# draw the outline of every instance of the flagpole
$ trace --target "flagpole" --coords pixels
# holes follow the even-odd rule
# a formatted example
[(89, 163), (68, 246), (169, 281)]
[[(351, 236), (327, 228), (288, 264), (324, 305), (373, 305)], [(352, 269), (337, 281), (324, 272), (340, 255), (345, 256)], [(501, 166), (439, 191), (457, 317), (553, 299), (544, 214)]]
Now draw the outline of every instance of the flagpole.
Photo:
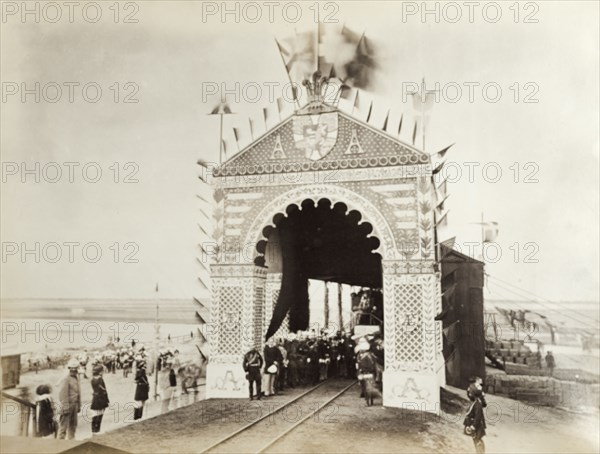
[(300, 108), (299, 100), (297, 98), (297, 92), (294, 91), (294, 85), (290, 75), (288, 71), (284, 56), (283, 55), (281, 51), (281, 47), (279, 45), (278, 41), (275, 39), (276, 44), (285, 69), (285, 71), (288, 77), (288, 79), (292, 88), (292, 93), (295, 99), (294, 99), (299, 110)]
[(319, 57), (320, 49), (320, 20), (319, 9), (321, 9), (317, 5), (317, 32), (316, 41), (317, 39), (316, 46), (316, 68), (320, 73), (320, 61)]
[(222, 165), (223, 161), (223, 113), (220, 113), (220, 143), (219, 141), (220, 149), (219, 160), (219, 164)]
[(425, 152), (425, 105), (427, 101), (427, 95), (428, 95), (425, 90), (425, 79), (423, 75), (422, 82), (422, 96), (421, 109), (422, 131), (422, 151)]
[(482, 210), (481, 215), (481, 249), (482, 247), (481, 256), (482, 262), (484, 262), (484, 253), (483, 249), (484, 243), (484, 214)]
[(153, 372), (155, 376), (154, 379), (154, 400), (158, 400), (159, 395), (158, 394), (158, 365), (160, 354), (160, 341), (159, 334), (160, 330), (159, 323), (159, 306), (157, 303), (156, 307), (155, 326), (155, 347), (154, 370)]

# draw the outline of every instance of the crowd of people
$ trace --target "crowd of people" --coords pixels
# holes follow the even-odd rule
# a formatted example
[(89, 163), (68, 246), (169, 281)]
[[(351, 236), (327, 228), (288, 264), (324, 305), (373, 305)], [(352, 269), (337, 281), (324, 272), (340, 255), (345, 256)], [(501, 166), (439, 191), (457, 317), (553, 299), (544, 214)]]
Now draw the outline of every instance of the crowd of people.
[[(121, 369), (125, 378), (131, 373), (135, 383), (133, 420), (140, 420), (143, 416), (145, 403), (150, 399), (150, 381), (148, 376), (156, 372), (158, 386), (157, 391), (162, 403), (160, 412), (165, 412), (178, 406), (176, 401), (196, 392), (201, 369), (197, 364), (182, 364), (178, 349), (164, 349), (159, 351), (154, 370), (148, 371), (146, 366), (152, 363), (144, 346), (140, 345), (131, 349), (115, 349), (97, 353), (92, 357), (82, 354), (71, 358), (67, 364), (68, 372), (58, 384), (57, 403), (53, 400), (51, 386), (42, 384), (36, 388), (36, 436), (74, 439), (78, 422), (78, 414), (82, 411), (81, 388), (82, 380), (88, 379), (86, 372), (91, 365), (91, 380), (92, 398), (90, 403), (92, 435), (101, 432), (103, 414), (110, 404), (109, 391), (104, 380), (104, 373), (115, 374)], [(250, 400), (276, 395), (287, 388), (317, 384), (329, 378), (342, 378), (359, 379), (361, 397), (365, 397), (367, 405), (372, 405), (374, 398), (381, 394), (384, 363), (383, 338), (378, 333), (361, 337), (356, 341), (350, 333), (338, 332), (333, 337), (327, 337), (323, 334), (289, 335), (287, 339), (270, 340), (261, 352), (258, 344), (247, 352), (243, 359), (243, 366), (248, 382)], [(464, 432), (473, 439), (476, 452), (482, 453), (486, 450), (483, 441), (486, 427), (484, 411), (486, 404), (482, 378), (472, 377), (466, 393), (471, 403), (464, 421)]]
[[(249, 385), (249, 396), (251, 400), (278, 394), (285, 389), (303, 385), (315, 385), (328, 378), (357, 378), (357, 374), (372, 373), (374, 382), (381, 388), (381, 375), (384, 363), (383, 340), (378, 334), (360, 339), (358, 344), (349, 333), (338, 332), (332, 337), (310, 335), (306, 337), (290, 335), (287, 339), (270, 340), (261, 352), (258, 344), (244, 355), (243, 365)], [(367, 350), (370, 354), (369, 359), (372, 366), (367, 367), (367, 361), (359, 361)]]
[(59, 382), (57, 388), (57, 401), (53, 399), (51, 386), (46, 384), (39, 385), (36, 390), (36, 434), (40, 437), (52, 437), (74, 439), (78, 423), (78, 416), (82, 411), (81, 388), (83, 380), (87, 380), (91, 369), (90, 385), (92, 392), (92, 398), (90, 403), (92, 436), (101, 432), (103, 414), (110, 404), (109, 391), (104, 380), (104, 374), (115, 374), (121, 370), (124, 379), (131, 374), (135, 383), (133, 417), (134, 422), (143, 418), (145, 403), (151, 398), (151, 381), (149, 377), (156, 373), (156, 397), (161, 399), (161, 412), (165, 412), (184, 404), (197, 400), (198, 387), (201, 370), (200, 364), (191, 363), (183, 364), (177, 349), (160, 349), (156, 362), (152, 360), (144, 346), (139, 344), (128, 348), (114, 348), (99, 352), (92, 356), (82, 353), (72, 357), (66, 364), (68, 372)]

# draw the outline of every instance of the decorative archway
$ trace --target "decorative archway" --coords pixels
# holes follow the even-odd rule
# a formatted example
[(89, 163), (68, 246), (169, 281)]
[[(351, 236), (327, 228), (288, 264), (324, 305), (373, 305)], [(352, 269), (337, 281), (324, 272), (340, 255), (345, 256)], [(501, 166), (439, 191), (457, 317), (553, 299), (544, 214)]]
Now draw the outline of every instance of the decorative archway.
[[(308, 280), (313, 279), (372, 288), (383, 288), (382, 271), (381, 240), (374, 234), (373, 226), (358, 210), (352, 210), (343, 202), (332, 203), (328, 197), (318, 198), (305, 198), (301, 203), (293, 203), (287, 206), (284, 213), (280, 212), (273, 217), (271, 224), (262, 229), (262, 238), (256, 245), (257, 255), (253, 262), (258, 266), (267, 266), (267, 274), (263, 330), (266, 339), (271, 337), (280, 338), (288, 334), (288, 328), (293, 331), (308, 329), (310, 316), (308, 290)], [(334, 328), (328, 324), (317, 328), (330, 330)], [(335, 327), (336, 331), (345, 328), (341, 325)]]
[(378, 209), (368, 200), (352, 190), (340, 186), (320, 184), (320, 185), (302, 186), (291, 190), (281, 195), (270, 202), (260, 211), (250, 226), (246, 234), (244, 244), (256, 244), (264, 238), (263, 231), (266, 226), (275, 226), (273, 219), (278, 213), (287, 217), (286, 208), (293, 204), (297, 205), (300, 211), (302, 202), (307, 199), (313, 200), (316, 206), (321, 199), (330, 199), (332, 208), (338, 202), (344, 203), (348, 207), (348, 211), (354, 210), (362, 214), (361, 222), (369, 222), (373, 228), (372, 236), (377, 237), (382, 244), (374, 251), (380, 254), (384, 260), (395, 260), (399, 258), (393, 233), (386, 219)]
[[(435, 256), (436, 228), (434, 190), (430, 179), (432, 168), (428, 155), (335, 109), (315, 101), (308, 110), (301, 109), (232, 158), (213, 174), (218, 194), (217, 241), (221, 260), (211, 266), (213, 293), (211, 316), (216, 332), (209, 336), (211, 351), (207, 373), (207, 397), (243, 397), (245, 393), (237, 384), (245, 380), (241, 356), (254, 344), (262, 345), (265, 321), (281, 287), (281, 276), (253, 263), (257, 256), (256, 245), (265, 239), (264, 228), (275, 225), (275, 215), (287, 216), (286, 210), (291, 204), (302, 210), (302, 202), (308, 198), (316, 204), (322, 199), (345, 204), (348, 212), (357, 211), (372, 227), (371, 235), (381, 242), (375, 250), (381, 257), (384, 303), (385, 361), (383, 405), (435, 411), (439, 402), (439, 387), (444, 381), (441, 322), (434, 320), (441, 310), (440, 279)], [(319, 135), (317, 131), (331, 133), (330, 148), (313, 153)]]

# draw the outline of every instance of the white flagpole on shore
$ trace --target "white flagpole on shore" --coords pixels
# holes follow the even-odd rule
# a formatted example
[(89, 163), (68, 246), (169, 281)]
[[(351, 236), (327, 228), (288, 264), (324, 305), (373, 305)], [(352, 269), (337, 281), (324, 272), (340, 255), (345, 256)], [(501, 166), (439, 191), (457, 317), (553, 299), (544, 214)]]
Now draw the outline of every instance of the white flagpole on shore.
[(484, 244), (485, 240), (484, 225), (484, 214), (482, 210), (481, 215), (481, 250), (482, 248), (481, 255), (481, 259), (483, 263), (485, 263), (484, 256)]
[[(159, 335), (160, 337), (159, 314), (159, 306), (160, 305), (156, 304), (155, 327), (155, 346), (154, 371), (154, 400), (158, 400), (159, 395), (158, 394), (158, 367), (160, 340)], [(156, 286), (156, 293), (158, 293), (158, 283)]]

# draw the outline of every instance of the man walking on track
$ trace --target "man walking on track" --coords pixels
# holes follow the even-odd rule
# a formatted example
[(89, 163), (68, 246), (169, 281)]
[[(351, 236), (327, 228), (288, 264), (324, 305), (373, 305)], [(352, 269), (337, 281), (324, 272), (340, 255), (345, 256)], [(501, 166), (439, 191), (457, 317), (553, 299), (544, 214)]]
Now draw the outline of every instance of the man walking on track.
[(243, 360), (243, 368), (246, 373), (246, 378), (249, 383), (249, 394), (250, 400), (253, 400), (253, 388), (255, 382), (256, 384), (256, 391), (257, 399), (261, 401), (261, 369), (263, 365), (263, 359), (256, 345), (251, 350), (246, 353)]

